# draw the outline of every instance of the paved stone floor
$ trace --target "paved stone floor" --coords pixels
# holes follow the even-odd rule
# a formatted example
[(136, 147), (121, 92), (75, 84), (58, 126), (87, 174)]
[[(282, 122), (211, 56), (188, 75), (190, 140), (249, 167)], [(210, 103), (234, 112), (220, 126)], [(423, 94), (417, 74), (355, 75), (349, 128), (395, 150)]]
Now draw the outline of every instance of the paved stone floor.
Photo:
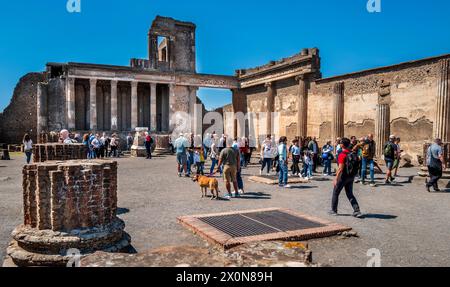
[[(423, 185), (419, 181), (408, 182), (409, 176), (416, 173), (418, 169), (401, 169), (398, 186), (387, 186), (381, 185), (375, 188), (367, 186), (356, 185), (355, 193), (367, 218), (358, 220), (350, 216), (351, 208), (344, 194), (341, 195), (340, 208), (341, 216), (333, 217), (327, 215), (331, 198), (331, 179), (296, 185), (290, 190), (248, 181), (246, 176), (258, 174), (258, 169), (254, 167), (244, 170), (244, 177), (247, 194), (241, 198), (228, 201), (212, 201), (201, 198), (200, 188), (188, 178), (178, 178), (175, 171), (175, 157), (167, 156), (151, 160), (123, 158), (119, 160), (119, 205), (120, 217), (126, 221), (126, 231), (131, 235), (133, 247), (138, 251), (173, 245), (205, 246), (206, 242), (177, 223), (176, 216), (273, 207), (286, 208), (349, 225), (359, 234), (359, 238), (354, 237), (343, 239), (339, 237), (313, 240), (309, 242), (314, 262), (336, 266), (366, 266), (368, 260), (367, 251), (372, 248), (380, 249), (382, 266), (450, 266), (450, 191), (430, 194), (425, 191)], [(21, 169), (24, 158), (16, 153), (11, 161), (0, 161), (0, 255), (2, 259), (13, 228), (22, 222), (22, 180)], [(220, 180), (220, 186), (223, 196), (225, 189), (224, 184)]]

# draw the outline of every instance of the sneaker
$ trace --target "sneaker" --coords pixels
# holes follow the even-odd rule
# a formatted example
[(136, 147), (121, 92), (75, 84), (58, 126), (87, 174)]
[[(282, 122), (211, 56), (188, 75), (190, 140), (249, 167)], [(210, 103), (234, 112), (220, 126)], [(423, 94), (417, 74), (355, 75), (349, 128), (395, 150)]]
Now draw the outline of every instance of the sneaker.
[(300, 174), (298, 175), (300, 179), (303, 179), (303, 176)]
[(357, 183), (362, 182), (359, 178), (355, 178), (355, 181), (353, 182)]
[(370, 185), (370, 187), (376, 187), (376, 183), (375, 182), (371, 182)]
[(436, 192), (440, 192), (441, 190), (438, 188), (434, 188), (435, 193)]
[(388, 185), (392, 184), (391, 183), (389, 180), (385, 180), (385, 184)]
[(182, 177), (182, 173), (178, 173), (178, 176), (181, 177)]
[(244, 190), (243, 189), (239, 189), (238, 192), (240, 194), (244, 194)]
[(361, 185), (365, 185), (366, 184), (364, 180), (361, 180), (360, 183)]
[(354, 212), (353, 215), (353, 217), (358, 218), (362, 218), (363, 217), (362, 213), (358, 211), (359, 212)]
[(228, 194), (226, 195), (225, 196), (226, 199), (231, 199), (232, 195), (233, 194)]
[(283, 186), (283, 187), (288, 189), (291, 188), (292, 188), (292, 186), (288, 184), (286, 185)]
[(185, 177), (190, 177), (190, 174), (185, 174)]
[(328, 215), (333, 216), (338, 216), (338, 213), (334, 211), (330, 211), (329, 210)]
[(266, 173), (266, 176), (270, 176), (270, 173)]
[(262, 176), (262, 170), (260, 170), (259, 174), (260, 172), (260, 176)]

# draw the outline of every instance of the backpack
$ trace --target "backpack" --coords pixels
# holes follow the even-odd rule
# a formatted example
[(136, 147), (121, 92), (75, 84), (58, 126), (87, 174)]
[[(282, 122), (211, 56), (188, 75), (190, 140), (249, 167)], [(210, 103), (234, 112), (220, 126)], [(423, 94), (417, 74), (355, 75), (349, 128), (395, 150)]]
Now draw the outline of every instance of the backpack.
[(365, 143), (362, 147), (362, 156), (366, 158), (369, 157), (370, 153), (370, 143)]
[(344, 166), (345, 164), (344, 170), (344, 174), (349, 177), (355, 177), (358, 173), (360, 162), (358, 155), (354, 152), (348, 152), (350, 153), (344, 152), (346, 155), (345, 161)]
[(384, 147), (384, 156), (385, 158), (389, 158), (393, 159), (394, 157), (394, 150), (393, 146), (389, 141)]

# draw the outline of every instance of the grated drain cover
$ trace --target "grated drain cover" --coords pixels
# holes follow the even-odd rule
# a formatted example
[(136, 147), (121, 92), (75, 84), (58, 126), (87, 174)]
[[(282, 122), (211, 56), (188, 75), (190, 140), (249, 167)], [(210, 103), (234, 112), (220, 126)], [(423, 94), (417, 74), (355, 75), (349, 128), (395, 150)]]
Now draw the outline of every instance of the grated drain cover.
[(320, 227), (324, 226), (322, 224), (291, 215), (287, 213), (275, 210), (276, 211), (267, 211), (250, 213), (238, 214), (223, 215), (199, 218), (202, 221), (233, 237), (242, 237), (274, 233)]
[(346, 226), (285, 209), (269, 208), (270, 209), (253, 210), (237, 212), (230, 212), (214, 214), (209, 214), (189, 216), (183, 216), (178, 218), (179, 222), (201, 236), (208, 240), (220, 245), (226, 249), (242, 244), (256, 241), (275, 240), (304, 240), (325, 237), (335, 235), (340, 232), (351, 230), (351, 228)]

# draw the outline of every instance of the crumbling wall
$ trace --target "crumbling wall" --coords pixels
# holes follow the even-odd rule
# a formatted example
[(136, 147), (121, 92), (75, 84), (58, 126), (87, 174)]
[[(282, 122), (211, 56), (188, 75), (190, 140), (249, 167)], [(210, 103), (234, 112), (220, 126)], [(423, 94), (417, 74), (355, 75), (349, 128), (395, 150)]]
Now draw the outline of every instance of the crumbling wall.
[(37, 87), (39, 82), (44, 82), (46, 77), (45, 73), (28, 73), (20, 79), (16, 86), (10, 103), (0, 115), (0, 142), (5, 143), (21, 143), (25, 133), (30, 133), (33, 142), (36, 142), (37, 138), (36, 129), (37, 131)]
[(312, 84), (309, 93), (308, 133), (319, 136), (321, 144), (329, 139), (331, 135), (328, 131), (328, 127), (331, 123), (334, 108), (333, 101), (333, 85), (338, 82), (344, 82), (344, 120), (345, 126), (344, 130), (345, 136), (355, 136), (360, 137), (365, 136), (369, 133), (375, 134), (375, 126), (377, 118), (377, 107), (381, 86), (387, 86), (389, 90), (390, 101), (390, 132), (402, 139), (402, 147), (408, 155), (415, 159), (420, 155), (424, 141), (431, 141), (433, 134), (433, 122), (435, 117), (436, 99), (438, 92), (438, 63), (440, 58), (431, 59), (401, 64), (393, 66), (325, 79), (319, 80)]

